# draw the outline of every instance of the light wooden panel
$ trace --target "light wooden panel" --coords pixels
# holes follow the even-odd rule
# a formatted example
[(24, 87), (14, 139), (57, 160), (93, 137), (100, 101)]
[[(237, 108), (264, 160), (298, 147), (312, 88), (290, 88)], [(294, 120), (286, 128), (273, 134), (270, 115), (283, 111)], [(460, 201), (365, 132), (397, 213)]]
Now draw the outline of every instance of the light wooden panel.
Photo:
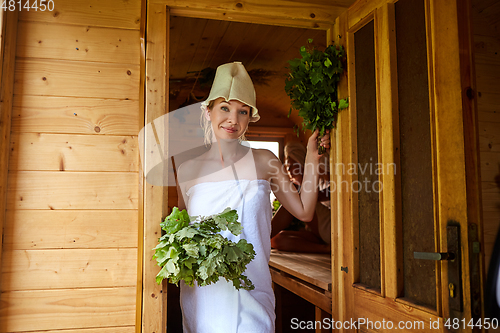
[(88, 97), (103, 98), (132, 99), (137, 101), (139, 92), (139, 65), (131, 64), (98, 63), (74, 61), (26, 59), (19, 59), (16, 63), (16, 69), (14, 89), (14, 94), (54, 96)]
[(119, 63), (126, 64), (138, 64), (140, 55), (139, 30), (132, 30), (116, 29), (85, 26), (60, 25), (56, 24), (41, 22), (25, 22), (21, 21), (19, 25), (19, 39), (17, 45), (17, 57), (23, 57), (89, 61)]
[[(479, 122), (479, 133), (480, 149), (482, 153), (487, 152), (500, 152), (500, 123), (494, 122)], [(485, 158), (481, 154), (481, 159)], [(492, 117), (487, 117), (490, 119)]]
[[(495, 182), (496, 177), (500, 177), (500, 152), (484, 152), (484, 150), (481, 154), (481, 178), (482, 182)], [(499, 191), (500, 193), (500, 188)]]
[(79, 329), (61, 330), (54, 330), (34, 331), (30, 331), (30, 333), (34, 332), (39, 333), (37, 332), (44, 333), (132, 333), (136, 330), (134, 326), (121, 326), (119, 327), (96, 328)]
[(500, 58), (498, 55), (500, 52), (500, 39), (490, 36), (474, 35), (474, 52), (475, 62), (478, 63), (483, 64), (500, 65)]
[(165, 4), (174, 8), (175, 10), (184, 8), (191, 10), (202, 10), (206, 12), (215, 11), (225, 12), (230, 18), (233, 14), (240, 15), (239, 20), (245, 15), (250, 16), (252, 23), (263, 23), (268, 24), (274, 20), (283, 19), (292, 19), (312, 22), (325, 23), (333, 23), (336, 17), (346, 10), (347, 5), (341, 4), (344, 7), (338, 7), (339, 3), (333, 3), (332, 5), (312, 4), (306, 2), (290, 1), (274, 1), (271, 6), (267, 0), (252, 0), (243, 2), (235, 1), (222, 2), (215, 0), (206, 0), (202, 1), (190, 0), (154, 0), (150, 3), (161, 4)]
[(0, 300), (3, 306), (0, 310), (0, 330), (4, 332), (10, 332), (57, 329), (109, 327), (118, 326), (134, 325), (135, 313), (135, 287), (126, 287), (122, 288), (101, 288), (69, 289), (38, 291), (17, 291), (1, 293)]
[(80, 249), (24, 250), (4, 251), (3, 255), (1, 292), (9, 291), (24, 290), (58, 289), (69, 288), (110, 287), (135, 286), (136, 280), (136, 271), (137, 249)]
[(40, 171), (19, 171), (9, 173), (7, 208), (12, 209), (137, 209), (137, 191), (138, 173), (98, 172), (62, 172)]
[[(142, 281), (141, 328), (142, 332), (149, 332), (164, 333), (166, 329), (166, 298), (161, 286), (154, 281), (159, 269), (156, 263), (152, 258), (149, 251), (157, 244), (157, 238), (162, 234), (158, 221), (165, 217), (168, 203), (168, 196), (164, 192), (164, 188), (148, 184), (143, 180), (143, 197), (144, 201), (143, 210), (143, 218)], [(168, 9), (163, 5), (157, 5), (149, 4), (147, 10), (148, 23), (147, 21), (146, 80), (145, 110), (144, 119), (145, 123), (149, 123), (166, 113), (168, 109), (168, 96), (164, 96), (168, 88), (168, 82), (165, 78), (165, 72), (169, 76), (168, 68), (169, 60), (168, 54), (169, 36), (170, 17)]]
[[(8, 168), (7, 168), (9, 156), (8, 152), (10, 139), (12, 114), (15, 56), (15, 47), (17, 35), (18, 12), (5, 12), (0, 13), (2, 18), (0, 24), (1, 43), (0, 46), (0, 233), (3, 229), (4, 225), (7, 199), (8, 173)], [(3, 239), (0, 234), (0, 267), (2, 263), (1, 251)]]
[(36, 11), (21, 11), (20, 19), (23, 20), (71, 24), (75, 25), (96, 26), (112, 27), (126, 29), (134, 29), (139, 30), (140, 22), (140, 1), (106, 0), (107, 1), (97, 0), (68, 0), (60, 1), (54, 0), (55, 7), (54, 11)]
[(34, 133), (13, 133), (11, 139), (9, 165), (9, 170), (42, 170), (65, 171), (138, 171), (138, 157), (137, 137), (81, 135)]
[(4, 228), (4, 250), (33, 249), (60, 249), (83, 248), (122, 248), (137, 247), (137, 210), (90, 210), (86, 211), (80, 210), (7, 210), (6, 221)]
[(137, 135), (141, 127), (137, 116), (138, 102), (131, 100), (56, 97), (40, 96), (27, 96), (15, 95), (14, 100), (12, 126), (12, 132), (27, 132), (92, 134)]
[[(495, 212), (498, 214), (500, 202), (500, 190), (497, 184), (492, 182), (482, 182), (482, 192), (483, 212)], [(499, 223), (498, 218), (497, 219), (497, 223)]]
[(478, 90), (478, 107), (480, 111), (491, 112), (499, 112), (500, 100), (500, 93), (498, 92), (495, 93), (481, 92), (481, 90)]

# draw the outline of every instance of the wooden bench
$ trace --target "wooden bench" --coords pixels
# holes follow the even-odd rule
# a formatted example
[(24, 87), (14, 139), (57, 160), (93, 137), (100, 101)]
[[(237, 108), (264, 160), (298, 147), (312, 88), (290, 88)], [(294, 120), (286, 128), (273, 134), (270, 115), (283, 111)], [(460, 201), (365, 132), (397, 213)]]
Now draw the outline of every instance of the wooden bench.
[[(328, 254), (320, 254), (298, 253), (277, 251), (273, 249), (271, 255), (269, 264), (273, 283), (278, 285), (290, 291), (311, 303), (316, 307), (315, 320), (322, 320), (326, 317), (330, 318), (332, 313), (331, 256)], [(278, 324), (280, 318), (277, 318), (277, 333), (281, 329)], [(280, 309), (277, 309), (277, 317), (280, 317)], [(277, 293), (277, 304), (281, 304)], [(315, 332), (323, 332), (320, 329)]]

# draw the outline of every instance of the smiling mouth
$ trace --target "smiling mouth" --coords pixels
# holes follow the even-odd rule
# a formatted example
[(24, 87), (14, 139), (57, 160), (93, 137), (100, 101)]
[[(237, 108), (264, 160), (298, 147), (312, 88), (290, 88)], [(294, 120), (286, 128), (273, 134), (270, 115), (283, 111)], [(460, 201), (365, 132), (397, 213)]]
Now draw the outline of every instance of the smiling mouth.
[(234, 133), (238, 131), (234, 128), (230, 128), (222, 127), (225, 131), (229, 133)]

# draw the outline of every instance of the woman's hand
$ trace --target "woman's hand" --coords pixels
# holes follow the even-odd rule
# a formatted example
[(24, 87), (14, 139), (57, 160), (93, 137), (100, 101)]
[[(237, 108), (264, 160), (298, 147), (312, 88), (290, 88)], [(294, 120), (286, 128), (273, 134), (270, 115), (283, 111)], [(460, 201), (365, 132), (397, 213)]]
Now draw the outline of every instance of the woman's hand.
[[(310, 137), (308, 141), (307, 147), (307, 151), (310, 152), (319, 159), (322, 155), (318, 155), (318, 142), (317, 138), (319, 134), (319, 130), (317, 128)], [(330, 148), (330, 130), (326, 130), (325, 135), (321, 138), (320, 145), (326, 148), (326, 149)]]

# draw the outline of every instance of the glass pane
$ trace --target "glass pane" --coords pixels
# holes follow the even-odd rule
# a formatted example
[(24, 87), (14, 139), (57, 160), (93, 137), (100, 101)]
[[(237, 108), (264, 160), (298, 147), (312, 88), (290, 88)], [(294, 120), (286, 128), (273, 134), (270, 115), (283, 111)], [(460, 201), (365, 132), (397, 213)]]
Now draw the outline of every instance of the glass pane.
[(375, 191), (378, 179), (375, 166), (378, 162), (377, 127), (375, 61), (374, 38), (374, 24), (372, 20), (354, 34), (355, 44), (356, 101), (357, 119), (357, 142), (358, 160), (357, 173), (358, 179), (356, 183), (352, 184), (354, 191), (358, 192), (359, 230), (359, 261), (360, 283), (379, 290), (381, 286), (380, 271), (380, 237), (379, 214), (379, 192)]
[(397, 46), (398, 91), (399, 105), (400, 155), (401, 165), (399, 169), (401, 177), (401, 181), (404, 263), (404, 297), (420, 304), (436, 308), (436, 265), (434, 261), (413, 259), (413, 252), (435, 252), (433, 203), (432, 165), (429, 94), (426, 43), (425, 16), (424, 0), (400, 0), (395, 5)]

